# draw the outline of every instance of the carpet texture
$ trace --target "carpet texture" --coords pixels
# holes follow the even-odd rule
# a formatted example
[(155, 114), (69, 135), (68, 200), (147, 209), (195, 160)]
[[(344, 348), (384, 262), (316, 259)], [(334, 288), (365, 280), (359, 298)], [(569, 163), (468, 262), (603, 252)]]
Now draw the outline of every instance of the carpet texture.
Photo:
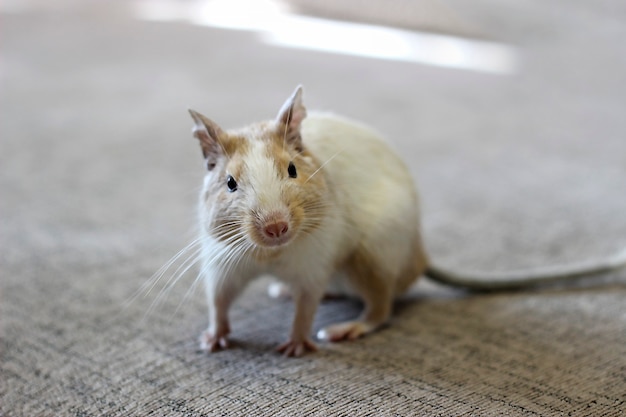
[[(620, 42), (626, 37), (626, 7), (621, 1), (449, 1), (445, 3), (487, 35), (516, 49), (519, 63), (514, 74), (498, 75), (265, 46), (253, 33), (214, 29), (177, 22), (146, 22), (133, 19), (126, 6), (111, 2), (37, 3), (41, 7), (10, 9), (7, 1), (0, 17), (2, 64), (2, 121), (0, 125), (0, 270), (1, 275), (0, 416), (291, 416), (295, 415), (412, 416), (618, 416), (626, 414), (626, 274), (624, 270), (562, 286), (512, 293), (472, 294), (422, 281), (398, 304), (390, 327), (352, 343), (321, 344), (319, 353), (286, 360), (272, 351), (286, 337), (293, 311), (291, 302), (268, 299), (263, 280), (254, 284), (232, 309), (233, 349), (207, 356), (197, 350), (197, 337), (207, 324), (203, 290), (194, 284), (194, 268), (169, 289), (163, 289), (175, 266), (149, 295), (139, 289), (163, 264), (194, 238), (196, 196), (204, 173), (199, 148), (190, 135), (191, 121), (185, 109), (192, 106), (228, 128), (273, 116), (297, 83), (304, 83), (307, 107), (333, 111), (365, 121), (384, 133), (407, 161), (422, 193), (425, 241), (433, 259), (445, 267), (493, 272), (598, 259), (626, 247), (626, 57)], [(314, 327), (357, 316), (361, 305), (349, 300), (323, 302)]]

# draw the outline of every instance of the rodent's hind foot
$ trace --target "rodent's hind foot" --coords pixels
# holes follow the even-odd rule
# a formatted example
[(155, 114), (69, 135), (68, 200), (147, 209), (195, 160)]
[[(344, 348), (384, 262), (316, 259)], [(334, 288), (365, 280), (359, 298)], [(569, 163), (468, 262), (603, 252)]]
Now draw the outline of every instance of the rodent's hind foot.
[[(267, 292), (269, 296), (274, 299), (288, 299), (292, 298), (292, 294), (288, 286), (280, 282), (273, 282), (268, 285)], [(346, 296), (338, 292), (325, 292), (323, 296), (323, 300), (336, 300), (345, 298)]]
[(324, 341), (337, 342), (347, 340), (354, 340), (374, 331), (378, 326), (361, 321), (349, 321), (328, 326), (318, 331), (317, 338)]
[(278, 346), (276, 350), (282, 354), (287, 357), (299, 357), (303, 355), (307, 352), (316, 352), (318, 349), (315, 343), (308, 339), (302, 341), (298, 341), (290, 340)]
[(227, 334), (219, 335), (220, 336), (214, 335), (210, 331), (206, 330), (201, 334), (200, 339), (200, 349), (205, 352), (212, 353), (217, 351), (226, 349), (230, 346), (227, 338)]
[(291, 293), (288, 287), (284, 284), (280, 282), (273, 282), (269, 284), (267, 291), (268, 295), (272, 298), (277, 299), (283, 299), (291, 297)]

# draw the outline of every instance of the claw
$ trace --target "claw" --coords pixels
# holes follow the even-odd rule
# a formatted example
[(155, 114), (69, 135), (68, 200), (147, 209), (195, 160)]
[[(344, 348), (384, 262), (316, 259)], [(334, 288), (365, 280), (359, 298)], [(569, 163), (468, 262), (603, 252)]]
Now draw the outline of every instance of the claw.
[(314, 352), (318, 350), (317, 346), (310, 340), (307, 339), (302, 341), (296, 341), (290, 340), (278, 346), (276, 350), (282, 354), (287, 357), (299, 357), (303, 355), (307, 352)]
[(209, 331), (204, 331), (200, 337), (200, 348), (204, 351), (210, 353), (229, 348), (229, 343), (227, 337), (227, 335), (217, 336), (212, 335)]

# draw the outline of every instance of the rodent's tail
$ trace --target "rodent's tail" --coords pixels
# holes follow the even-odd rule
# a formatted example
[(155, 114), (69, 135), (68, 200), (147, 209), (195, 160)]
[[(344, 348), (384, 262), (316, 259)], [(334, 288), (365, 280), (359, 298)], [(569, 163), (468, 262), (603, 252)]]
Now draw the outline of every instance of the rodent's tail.
[(622, 251), (611, 257), (601, 261), (582, 263), (566, 266), (556, 266), (541, 268), (507, 272), (499, 274), (495, 273), (482, 274), (484, 273), (466, 274), (452, 272), (430, 264), (424, 274), (435, 281), (447, 285), (477, 291), (513, 290), (532, 287), (551, 283), (560, 282), (613, 271), (626, 266), (626, 247)]

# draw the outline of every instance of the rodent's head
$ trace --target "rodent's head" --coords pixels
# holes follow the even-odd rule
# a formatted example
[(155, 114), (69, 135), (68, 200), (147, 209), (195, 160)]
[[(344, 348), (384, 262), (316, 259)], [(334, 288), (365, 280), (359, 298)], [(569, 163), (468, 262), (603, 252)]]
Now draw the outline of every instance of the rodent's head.
[(230, 245), (239, 245), (248, 249), (255, 248), (278, 249), (318, 227), (324, 217), (327, 198), (327, 185), (325, 177), (320, 171), (320, 163), (307, 149), (300, 133), (300, 126), (306, 115), (306, 110), (302, 102), (302, 89), (300, 85), (281, 108), (275, 120), (258, 123), (236, 131), (224, 131), (215, 122), (190, 109), (195, 124), (193, 134), (200, 142), (207, 169), (201, 199), (201, 224), (209, 234)]

